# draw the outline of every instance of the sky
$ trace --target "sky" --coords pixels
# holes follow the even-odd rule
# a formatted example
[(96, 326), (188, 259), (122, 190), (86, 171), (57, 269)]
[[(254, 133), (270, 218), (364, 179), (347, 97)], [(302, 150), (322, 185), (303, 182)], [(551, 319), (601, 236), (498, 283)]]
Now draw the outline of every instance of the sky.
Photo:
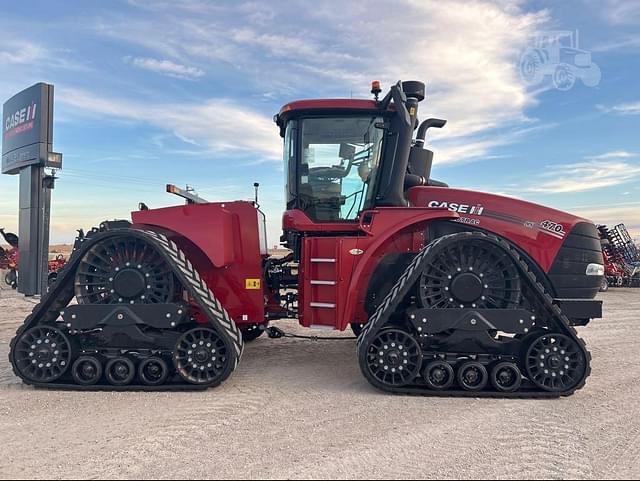
[[(77, 228), (94, 226), (104, 219), (127, 218), (142, 200), (151, 207), (174, 205), (180, 200), (164, 192), (165, 183), (193, 186), (201, 196), (213, 202), (253, 198), (253, 182), (259, 181), (261, 204), (268, 217), (269, 244), (277, 244), (284, 202), (282, 142), (272, 118), (284, 103), (301, 98), (370, 98), (370, 81), (380, 80), (385, 90), (398, 80), (422, 79), (427, 85), (427, 98), (421, 105), (420, 118), (437, 117), (449, 120), (444, 130), (429, 133), (430, 146), (435, 152), (433, 176), (454, 186), (518, 197), (565, 210), (605, 224), (625, 223), (635, 236), (640, 234), (640, 2), (623, 0), (523, 1), (517, 0), (349, 2), (331, 0), (258, 2), (187, 0), (71, 1), (59, 2), (27, 0), (19, 2), (0, 1), (0, 102), (38, 81), (55, 85), (54, 149), (65, 157), (53, 197), (52, 243), (71, 242)], [(18, 176), (0, 176), (0, 226), (16, 230), (18, 208)]]

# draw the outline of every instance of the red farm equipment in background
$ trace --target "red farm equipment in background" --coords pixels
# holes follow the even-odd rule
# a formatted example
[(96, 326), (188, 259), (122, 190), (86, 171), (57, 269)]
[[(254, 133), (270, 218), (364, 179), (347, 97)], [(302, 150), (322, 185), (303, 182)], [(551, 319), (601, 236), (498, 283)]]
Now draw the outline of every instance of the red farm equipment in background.
[(601, 290), (606, 291), (610, 287), (640, 287), (640, 251), (634, 242), (624, 224), (619, 224), (612, 228), (602, 225), (598, 226), (598, 231), (600, 235), (605, 266), (605, 278)]
[(143, 203), (129, 221), (107, 221), (78, 238), (66, 267), (11, 342), (10, 363), (22, 381), (36, 386), (84, 389), (193, 389), (215, 386), (226, 380), (238, 366), (245, 344), (266, 332), (274, 339), (284, 334), (270, 323), (283, 318), (296, 318), (304, 327), (340, 330), (351, 328), (357, 335), (354, 352), (366, 381), (387, 392), (449, 395), (539, 397), (567, 396), (582, 388), (590, 372), (590, 355), (574, 328), (601, 316), (601, 301), (594, 300), (605, 276), (599, 234), (593, 222), (560, 211), (503, 196), (451, 188), (431, 178), (433, 152), (424, 148), (427, 129), (444, 127), (445, 121), (436, 119), (418, 120), (418, 106), (425, 96), (425, 84), (417, 81), (397, 82), (381, 100), (379, 83), (373, 82), (373, 100), (339, 99), (302, 100), (286, 104), (274, 118), (284, 142), (286, 197), (281, 244), (291, 252), (283, 258), (269, 255), (264, 216), (256, 201), (207, 202), (185, 192), (186, 205), (151, 210)]
[[(19, 237), (15, 234), (6, 232), (0, 227), (0, 234), (9, 246), (8, 250), (0, 247), (0, 270), (8, 270), (4, 279), (5, 283), (16, 290), (19, 280), (18, 272), (19, 254)], [(56, 258), (48, 261), (48, 275), (47, 280), (49, 287), (57, 279), (58, 273), (66, 264), (66, 260), (62, 254), (58, 254)]]

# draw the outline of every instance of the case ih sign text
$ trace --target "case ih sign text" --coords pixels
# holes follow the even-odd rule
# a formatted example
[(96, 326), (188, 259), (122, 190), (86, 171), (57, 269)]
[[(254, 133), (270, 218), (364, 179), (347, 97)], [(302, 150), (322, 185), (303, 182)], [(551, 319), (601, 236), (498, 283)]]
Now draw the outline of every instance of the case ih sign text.
[(23, 168), (30, 165), (38, 165), (47, 166), (52, 143), (53, 86), (43, 83), (38, 83), (14, 96), (3, 105), (2, 126), (2, 174), (16, 174)]
[(8, 139), (16, 135), (25, 131), (30, 130), (34, 127), (34, 121), (36, 118), (37, 104), (34, 103), (17, 111), (13, 114), (6, 117), (5, 122), (4, 139)]

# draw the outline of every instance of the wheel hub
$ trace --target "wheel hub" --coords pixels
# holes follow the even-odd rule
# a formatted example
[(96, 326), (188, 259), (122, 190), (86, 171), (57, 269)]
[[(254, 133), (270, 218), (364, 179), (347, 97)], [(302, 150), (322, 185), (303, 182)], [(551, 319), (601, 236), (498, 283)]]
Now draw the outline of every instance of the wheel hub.
[(203, 363), (209, 360), (209, 352), (206, 348), (202, 347), (196, 350), (194, 356), (197, 362), (199, 363)]
[(118, 272), (113, 278), (113, 287), (115, 291), (120, 297), (127, 298), (133, 298), (141, 296), (146, 291), (146, 286), (144, 274), (135, 268), (128, 268)]
[(84, 362), (81, 369), (83, 375), (87, 377), (91, 377), (95, 374), (96, 370), (93, 364), (92, 364), (88, 362)]
[(446, 375), (443, 369), (439, 368), (434, 368), (431, 372), (431, 376), (433, 380), (439, 383), (440, 383), (445, 379)]
[(113, 369), (113, 371), (115, 376), (120, 379), (125, 379), (129, 374), (129, 367), (125, 364), (121, 362), (117, 362)]
[(483, 293), (483, 284), (482, 279), (474, 273), (470, 272), (465, 272), (456, 276), (451, 283), (451, 292), (454, 298), (463, 303), (470, 303), (479, 299)]
[(499, 380), (501, 384), (506, 385), (512, 384), (511, 383), (513, 379), (513, 375), (512, 372), (506, 369), (504, 369), (499, 372), (498, 377)]
[(476, 370), (472, 369), (468, 369), (465, 373), (465, 380), (471, 385), (475, 384), (478, 382), (479, 376)]

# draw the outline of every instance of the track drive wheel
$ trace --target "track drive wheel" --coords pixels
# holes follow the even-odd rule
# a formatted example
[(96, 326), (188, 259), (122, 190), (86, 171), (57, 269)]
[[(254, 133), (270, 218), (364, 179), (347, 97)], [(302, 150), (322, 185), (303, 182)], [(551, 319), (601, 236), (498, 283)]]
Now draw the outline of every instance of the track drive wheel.
[(187, 382), (191, 384), (210, 386), (216, 385), (223, 381), (234, 366), (230, 365), (231, 361), (229, 354), (230, 348), (214, 329), (204, 328), (196, 328), (187, 332), (178, 340), (174, 353), (174, 364), (179, 375)]
[(360, 358), (360, 367), (368, 381), (378, 388), (400, 387), (409, 384), (418, 376), (422, 363), (422, 352), (419, 345), (412, 335), (401, 329), (392, 328), (380, 331), (367, 347), (365, 359)]
[(541, 389), (552, 392), (566, 392), (575, 389), (583, 382), (588, 367), (584, 352), (575, 340), (563, 334), (552, 333), (540, 336), (531, 343), (527, 351), (525, 359), (526, 367), (526, 375), (531, 382)]
[(510, 256), (506, 255), (502, 247), (478, 236), (460, 235), (442, 242), (434, 248), (435, 252), (425, 267), (418, 284), (417, 301), (424, 308), (501, 308), (505, 309), (518, 308), (522, 298), (520, 274), (517, 266)]
[(142, 304), (171, 302), (175, 296), (175, 280), (170, 267), (153, 246), (141, 239), (124, 234), (117, 237), (103, 240), (94, 245), (84, 256), (78, 267), (75, 282), (75, 292), (79, 304)]

